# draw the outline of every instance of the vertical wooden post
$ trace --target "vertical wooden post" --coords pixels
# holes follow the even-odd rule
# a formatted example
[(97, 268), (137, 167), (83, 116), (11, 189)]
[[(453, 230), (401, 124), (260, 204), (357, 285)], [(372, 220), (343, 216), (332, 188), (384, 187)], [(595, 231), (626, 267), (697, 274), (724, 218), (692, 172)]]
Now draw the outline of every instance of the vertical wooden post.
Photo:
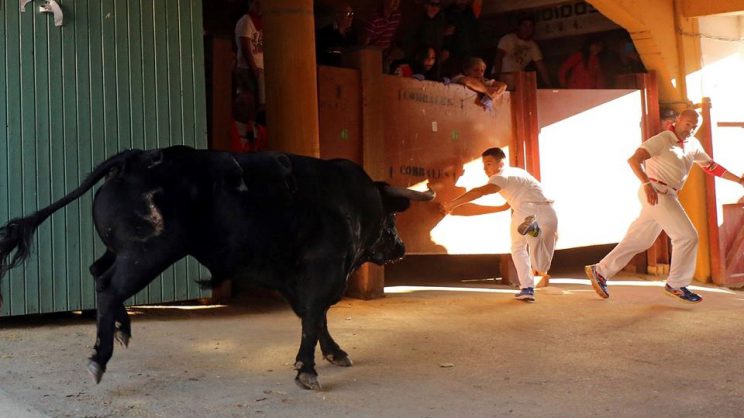
[(211, 94), (210, 100), (211, 106), (210, 135), (209, 149), (230, 150), (230, 133), (232, 121), (232, 99), (233, 95), (232, 76), (232, 66), (233, 58), (232, 43), (231, 39), (212, 37), (211, 42), (212, 67)]
[[(514, 132), (513, 148), (510, 152), (510, 164), (524, 169), (531, 173), (536, 179), (540, 180), (539, 137), (539, 129), (537, 107), (537, 85), (535, 72), (519, 72), (514, 74), (515, 82), (515, 88), (512, 94), (512, 109)], [(500, 272), (503, 284), (513, 285), (517, 287), (520, 285), (514, 263), (510, 254), (502, 254), (500, 258)], [(536, 287), (543, 287), (547, 285), (547, 280), (541, 280)]]
[(530, 172), (535, 178), (540, 179), (539, 149), (539, 131), (536, 93), (537, 87), (536, 76), (535, 72), (517, 72), (515, 76), (515, 89), (513, 93), (512, 108), (515, 134), (514, 149), (510, 151), (510, 161), (511, 165), (523, 168)]
[(319, 157), (319, 134), (317, 80), (313, 7), (313, 0), (273, 0), (262, 2), (263, 11), (267, 130), (271, 149), (315, 157)]
[[(375, 180), (381, 180), (386, 177), (385, 148), (384, 99), (383, 91), (382, 59), (380, 50), (372, 48), (366, 48), (349, 53), (344, 56), (344, 63), (360, 70), (361, 92), (362, 148), (362, 165), (366, 172)], [(384, 267), (366, 263), (349, 278), (349, 284), (347, 295), (362, 299), (372, 299), (384, 296)]]
[[(717, 203), (715, 187), (715, 176), (705, 175), (705, 193), (707, 216), (707, 226), (708, 232), (711, 263), (711, 278), (714, 283), (722, 285), (725, 279), (723, 272), (723, 262), (721, 254), (721, 244), (719, 236), (719, 230), (717, 214)], [(708, 155), (712, 158), (714, 153), (712, 140), (711, 102), (709, 97), (704, 97), (700, 106), (702, 121), (700, 131), (700, 141)]]

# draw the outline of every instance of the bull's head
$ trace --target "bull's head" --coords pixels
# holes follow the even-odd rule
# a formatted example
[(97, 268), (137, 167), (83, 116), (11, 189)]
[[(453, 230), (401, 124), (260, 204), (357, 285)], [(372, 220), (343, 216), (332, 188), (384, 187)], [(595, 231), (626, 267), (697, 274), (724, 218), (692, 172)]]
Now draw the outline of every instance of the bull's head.
[(381, 233), (378, 239), (375, 243), (369, 250), (370, 261), (376, 264), (380, 265), (401, 259), (405, 253), (405, 247), (398, 234), (395, 221), (395, 214), (404, 211), (409, 208), (411, 201), (431, 201), (435, 196), (434, 191), (428, 190), (425, 192), (420, 192), (407, 189), (394, 187), (382, 182), (376, 182), (382, 200), (385, 213), (381, 228)]

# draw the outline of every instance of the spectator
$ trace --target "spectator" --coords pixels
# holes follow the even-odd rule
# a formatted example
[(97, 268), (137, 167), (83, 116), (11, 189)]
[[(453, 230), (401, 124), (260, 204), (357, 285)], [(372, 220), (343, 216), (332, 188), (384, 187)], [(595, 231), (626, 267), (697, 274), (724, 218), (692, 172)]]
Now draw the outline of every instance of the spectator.
[(358, 33), (354, 25), (354, 12), (350, 5), (346, 3), (340, 3), (335, 10), (334, 19), (333, 23), (324, 27), (317, 31), (316, 36), (316, 45), (317, 61), (319, 65), (341, 66), (342, 60), (342, 53), (351, 48), (359, 45), (359, 40)]
[(434, 81), (440, 81), (437, 64), (437, 53), (435, 49), (431, 47), (422, 47), (415, 53), (413, 61), (411, 65), (412, 73), (412, 77), (421, 81), (425, 80)]
[[(423, 12), (419, 14), (416, 20), (408, 30), (404, 38), (404, 49), (407, 57), (412, 58), (424, 45), (433, 48), (438, 55), (442, 48), (443, 42), (447, 29), (447, 23), (444, 15), (441, 11), (441, 0), (425, 0)], [(439, 56), (441, 62), (445, 57)]]
[(263, 25), (261, 15), (261, 7), (260, 0), (247, 1), (247, 13), (238, 20), (235, 29), (235, 40), (237, 48), (237, 55), (235, 75), (238, 94), (251, 94), (261, 107), (265, 105), (263, 39)]
[(449, 52), (450, 56), (448, 60), (450, 63), (451, 68), (460, 69), (464, 64), (466, 59), (476, 54), (479, 47), (478, 22), (472, 8), (472, 0), (455, 0), (453, 4), (445, 11), (445, 15), (448, 25), (450, 34), (445, 37), (443, 41), (443, 49)]
[(674, 124), (678, 116), (678, 112), (670, 108), (662, 108), (660, 111), (660, 120), (661, 132), (669, 130)]
[(401, 77), (413, 77), (413, 70), (411, 66), (407, 60), (403, 59), (399, 59), (392, 62), (390, 66), (390, 74), (395, 75)]
[(497, 80), (485, 78), (486, 64), (481, 58), (475, 57), (467, 59), (463, 69), (463, 73), (453, 78), (452, 82), (461, 84), (478, 93), (478, 99), (477, 103), (482, 106), (487, 110), (492, 109), (492, 100), (503, 94), (506, 88), (506, 84)]
[(584, 43), (582, 50), (571, 55), (562, 63), (559, 72), (559, 82), (561, 87), (573, 89), (585, 89), (606, 88), (605, 77), (600, 57), (604, 49), (604, 43), (601, 39), (593, 38), (588, 38)]
[(377, 47), (382, 50), (383, 68), (388, 68), (390, 61), (392, 41), (400, 22), (401, 15), (399, 11), (400, 0), (383, 0), (381, 9), (368, 21), (365, 28), (363, 45)]
[(551, 83), (547, 68), (544, 63), (541, 51), (538, 45), (532, 38), (534, 34), (534, 20), (528, 16), (520, 18), (518, 27), (516, 31), (503, 36), (498, 43), (496, 56), (494, 60), (494, 65), (492, 73), (496, 78), (506, 83), (510, 89), (514, 89), (514, 81), (513, 72), (523, 71), (532, 61), (535, 64), (543, 84), (551, 87)]

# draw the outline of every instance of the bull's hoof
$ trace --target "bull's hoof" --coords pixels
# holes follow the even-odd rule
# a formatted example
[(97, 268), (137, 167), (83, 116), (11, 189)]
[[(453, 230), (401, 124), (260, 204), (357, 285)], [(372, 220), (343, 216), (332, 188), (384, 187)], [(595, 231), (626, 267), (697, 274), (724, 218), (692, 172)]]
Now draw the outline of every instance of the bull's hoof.
[(131, 337), (130, 335), (118, 329), (115, 333), (115, 338), (116, 340), (122, 347), (127, 348)]
[(96, 361), (92, 360), (87, 364), (87, 369), (88, 373), (92, 376), (96, 384), (100, 383), (102, 376), (105, 370)]
[(295, 382), (300, 388), (318, 391), (322, 389), (322, 388), (318, 380), (316, 375), (304, 372), (300, 372), (295, 379)]
[(324, 355), (324, 358), (332, 364), (342, 367), (350, 367), (354, 364), (353, 363), (348, 355), (344, 355), (341, 357), (337, 357), (332, 354), (328, 354), (330, 355)]

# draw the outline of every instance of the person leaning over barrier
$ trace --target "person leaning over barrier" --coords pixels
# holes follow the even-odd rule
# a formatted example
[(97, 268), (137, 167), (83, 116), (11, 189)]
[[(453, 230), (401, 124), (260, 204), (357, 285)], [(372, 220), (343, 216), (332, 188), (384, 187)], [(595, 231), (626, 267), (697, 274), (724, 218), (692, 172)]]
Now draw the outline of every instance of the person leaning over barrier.
[(530, 302), (534, 302), (534, 284), (533, 267), (537, 274), (545, 278), (550, 267), (557, 238), (557, 217), (552, 205), (553, 201), (546, 197), (539, 182), (526, 171), (520, 168), (505, 166), (505, 153), (498, 147), (486, 149), (482, 154), (482, 158), (484, 170), (489, 179), (487, 184), (473, 189), (452, 200), (441, 205), (441, 209), (446, 215), (458, 207), (485, 195), (500, 193), (508, 203), (500, 206), (490, 206), (472, 205), (480, 208), (479, 213), (492, 213), (513, 209), (511, 220), (511, 252), (520, 284), (520, 292), (516, 295), (516, 299)]
[(490, 110), (492, 107), (492, 100), (503, 94), (507, 86), (506, 84), (498, 80), (485, 78), (486, 64), (480, 57), (469, 57), (463, 66), (463, 72), (452, 79), (452, 83), (458, 83), (479, 94), (478, 99), (478, 103), (486, 109)]
[(640, 215), (630, 226), (625, 236), (617, 246), (597, 264), (586, 266), (585, 272), (598, 296), (608, 299), (607, 279), (612, 277), (626, 265), (635, 254), (647, 249), (652, 245), (663, 229), (671, 239), (672, 245), (671, 266), (664, 293), (680, 301), (694, 303), (702, 301), (702, 297), (688, 290), (687, 286), (691, 283), (695, 268), (698, 242), (697, 232), (678, 199), (677, 193), (683, 187), (694, 161), (707, 173), (744, 185), (744, 179), (731, 173), (710, 158), (698, 140), (691, 135), (698, 126), (698, 113), (689, 109), (682, 112), (671, 127), (645, 141), (628, 160), (631, 170), (642, 183), (639, 195), (642, 206)]

